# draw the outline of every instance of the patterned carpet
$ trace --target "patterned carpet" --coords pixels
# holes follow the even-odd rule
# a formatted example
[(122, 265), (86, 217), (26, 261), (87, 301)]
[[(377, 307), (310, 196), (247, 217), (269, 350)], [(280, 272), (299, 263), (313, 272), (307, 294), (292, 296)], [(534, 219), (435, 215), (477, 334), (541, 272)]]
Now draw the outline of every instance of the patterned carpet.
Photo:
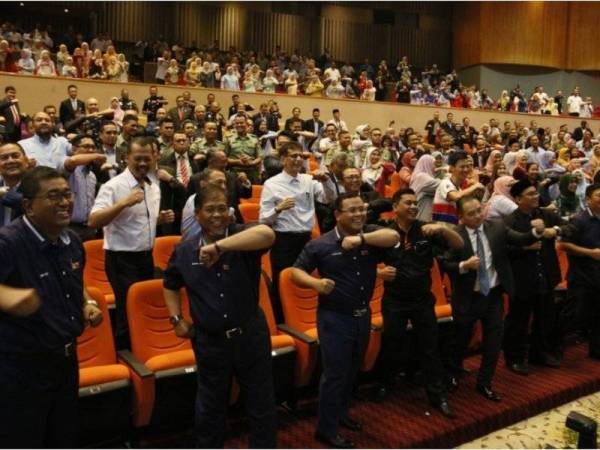
[[(369, 400), (357, 400), (351, 411), (352, 417), (365, 424), (361, 433), (345, 431), (345, 435), (353, 440), (360, 448), (452, 448), (473, 440), (569, 402), (600, 390), (600, 362), (587, 358), (587, 345), (580, 344), (569, 347), (566, 352), (562, 369), (555, 369), (533, 366), (529, 377), (523, 377), (508, 371), (500, 360), (493, 387), (503, 398), (503, 402), (495, 403), (484, 399), (474, 390), (476, 374), (475, 370), (462, 381), (460, 389), (450, 397), (451, 403), (458, 417), (449, 421), (428, 405), (424, 389), (402, 382), (386, 401), (379, 403)], [(316, 424), (316, 399), (312, 399), (301, 404), (300, 412), (295, 416), (280, 408), (278, 443), (280, 448), (322, 448), (321, 444), (313, 438)], [(244, 420), (233, 418), (228, 425), (230, 439), (226, 443), (227, 448), (247, 448), (247, 434)], [(152, 447), (186, 447), (191, 445), (189, 432), (145, 444)], [(515, 445), (519, 447), (540, 448), (546, 444), (537, 438), (523, 437), (523, 442)], [(478, 367), (480, 356), (473, 356), (466, 361), (466, 367), (474, 370)], [(360, 395), (369, 398), (369, 385), (360, 390)], [(477, 441), (473, 446), (481, 447), (482, 442)], [(554, 437), (547, 442), (558, 442)]]

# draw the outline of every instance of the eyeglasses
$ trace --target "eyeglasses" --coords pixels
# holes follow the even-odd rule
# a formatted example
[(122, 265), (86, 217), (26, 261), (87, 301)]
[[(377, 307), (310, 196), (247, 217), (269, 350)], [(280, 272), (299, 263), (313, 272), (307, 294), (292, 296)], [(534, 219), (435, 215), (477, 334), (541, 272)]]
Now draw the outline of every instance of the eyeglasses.
[(71, 202), (74, 200), (74, 193), (70, 191), (66, 191), (62, 192), (58, 191), (50, 191), (45, 195), (33, 197), (36, 198), (45, 199), (57, 204), (64, 200)]
[(349, 180), (356, 180), (360, 179), (360, 176), (358, 175), (348, 175), (350, 176), (345, 176), (344, 179)]
[(291, 159), (300, 159), (304, 156), (300, 153), (296, 153), (298, 154), (288, 154), (287, 157)]
[(346, 209), (340, 210), (338, 211), (351, 214), (363, 214), (367, 212), (368, 208), (367, 206), (362, 206), (364, 207), (354, 207)]
[(224, 214), (228, 213), (229, 209), (226, 205), (218, 205), (220, 206), (209, 207), (203, 208), (202, 211), (207, 214), (210, 215), (217, 213), (220, 214)]
[(78, 148), (89, 149), (95, 149), (96, 147), (96, 145), (94, 144), (82, 144), (77, 146)]

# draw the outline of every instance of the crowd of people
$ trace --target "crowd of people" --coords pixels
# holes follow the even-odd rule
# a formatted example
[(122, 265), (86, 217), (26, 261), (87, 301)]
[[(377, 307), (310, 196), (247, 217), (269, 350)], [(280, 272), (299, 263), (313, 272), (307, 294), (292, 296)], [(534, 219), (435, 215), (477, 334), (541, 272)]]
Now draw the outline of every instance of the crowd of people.
[[(239, 51), (234, 47), (224, 50), (220, 49), (218, 40), (206, 48), (186, 47), (179, 43), (171, 44), (160, 38), (152, 42), (138, 41), (131, 56), (137, 61), (156, 63), (155, 79), (157, 83), (250, 92), (278, 93), (333, 98), (349, 98), (370, 101), (392, 101), (422, 105), (521, 112), (554, 115), (566, 114), (586, 118), (598, 115), (594, 108), (591, 97), (582, 97), (579, 87), (575, 87), (566, 99), (560, 89), (553, 96), (545, 92), (543, 86), (538, 86), (530, 93), (524, 92), (519, 85), (510, 90), (503, 90), (495, 100), (485, 88), (463, 84), (454, 70), (445, 73), (434, 64), (421, 69), (413, 67), (406, 56), (401, 57), (396, 66), (390, 66), (385, 59), (374, 65), (366, 58), (360, 64), (336, 61), (327, 49), (318, 57), (295, 50), (292, 54), (282, 51), (279, 45), (272, 54), (262, 51)], [(82, 33), (75, 33), (71, 28), (56, 45), (48, 30), (36, 28), (27, 34), (7, 21), (2, 26), (2, 40), (0, 44), (0, 71), (14, 72), (31, 75), (99, 79), (126, 82), (130, 79), (130, 64), (124, 53), (118, 53), (108, 33), (100, 33), (88, 43)]]
[[(273, 282), (271, 299), (276, 321), (284, 321), (278, 287), (281, 271), (293, 266), (292, 281), (320, 293), (317, 320), (323, 365), (317, 438), (332, 447), (352, 448), (353, 443), (338, 433), (339, 426), (359, 431), (363, 426), (349, 414), (349, 401), (368, 341), (371, 315), (369, 305), (377, 275), (384, 280), (383, 310), (384, 328), (377, 396), (385, 399), (398, 369), (398, 349), (405, 337), (408, 319), (418, 337), (419, 359), (429, 400), (445, 417), (454, 418), (448, 393), (458, 388), (474, 323), (481, 319), (484, 338), (476, 391), (489, 401), (502, 400), (493, 387), (494, 371), (502, 349), (509, 369), (525, 377), (531, 363), (557, 368), (561, 363), (565, 330), (556, 325), (554, 290), (561, 279), (555, 245), (558, 238), (570, 257), (568, 294), (578, 309), (575, 329), (589, 340), (589, 357), (600, 359), (600, 311), (593, 301), (600, 286), (600, 144), (586, 120), (572, 130), (566, 124), (555, 130), (538, 126), (535, 120), (499, 122), (493, 118), (476, 130), (466, 117), (456, 123), (452, 111), (442, 120), (437, 111), (426, 124), (402, 128), (363, 123), (350, 131), (339, 108), (324, 118), (316, 107), (307, 119), (297, 107), (284, 119), (275, 100), (254, 107), (234, 92), (231, 105), (223, 111), (211, 92), (203, 102), (186, 90), (171, 107), (155, 85), (139, 104), (123, 89), (103, 111), (95, 98), (79, 99), (77, 85), (69, 85), (65, 101), (33, 112), (29, 128), (24, 128), (16, 88), (7, 85), (0, 109), (4, 131), (0, 154), (1, 197), (0, 252), (8, 258), (28, 258), (24, 265), (6, 263), (0, 274), (0, 283), (38, 287), (41, 296), (81, 294), (81, 286), (61, 284), (50, 268), (52, 288), (20, 272), (37, 256), (14, 250), (22, 239), (39, 240), (44, 261), (52, 261), (54, 250), (71, 259), (71, 270), (81, 274), (81, 241), (104, 237), (107, 276), (116, 296), (115, 338), (118, 348), (129, 348), (126, 308), (127, 289), (134, 283), (153, 277), (152, 249), (157, 235), (183, 235), (165, 274), (165, 297), (176, 335), (194, 339), (195, 352), (205, 357), (199, 376), (198, 416), (199, 446), (222, 447), (223, 413), (228, 398), (212, 393), (214, 383), (228, 383), (222, 360), (234, 366), (250, 399), (251, 444), (268, 448), (275, 445), (275, 418), (266, 323), (257, 310), (260, 255), (270, 248)], [(62, 321), (36, 329), (19, 326), (11, 316), (0, 312), (0, 354), (54, 351), (73, 360), (71, 346), (81, 327)], [(451, 356), (440, 356), (430, 274), (435, 256), (452, 281), (452, 303), (456, 341)], [(246, 228), (239, 208), (240, 198), (249, 198), (255, 185), (262, 185), (258, 227)], [(56, 379), (61, 388), (44, 393), (41, 409), (74, 394), (60, 389), (74, 378)], [(194, 325), (182, 318), (179, 291), (184, 286), (190, 295)], [(0, 416), (9, 424), (21, 417), (10, 402), (0, 407)], [(93, 301), (86, 300), (86, 321), (99, 322)], [(508, 316), (503, 320), (502, 293), (510, 297)], [(0, 379), (11, 389), (15, 381), (0, 368)], [(316, 219), (322, 237), (311, 238)], [(63, 314), (50, 305), (42, 314)], [(42, 344), (30, 336), (50, 336)], [(226, 343), (235, 338), (236, 352)]]

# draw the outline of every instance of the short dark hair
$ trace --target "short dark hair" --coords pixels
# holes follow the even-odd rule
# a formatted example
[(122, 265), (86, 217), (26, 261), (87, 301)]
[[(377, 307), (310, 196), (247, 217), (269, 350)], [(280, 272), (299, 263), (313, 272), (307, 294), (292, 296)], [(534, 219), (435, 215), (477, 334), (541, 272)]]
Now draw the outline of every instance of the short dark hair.
[(78, 147), (81, 143), (82, 140), (86, 138), (91, 139), (94, 144), (95, 144), (93, 137), (85, 134), (78, 134), (71, 140), (71, 144), (74, 146)]
[(211, 185), (207, 185), (202, 189), (197, 192), (194, 201), (194, 206), (197, 211), (207, 202), (217, 196), (222, 196), (227, 204), (227, 194), (224, 190), (217, 186)]
[(332, 110), (332, 114), (338, 113), (340, 112), (339, 109), (336, 108)]
[(15, 142), (6, 142), (4, 143), (0, 143), (0, 149), (2, 149), (2, 148), (10, 145), (11, 146), (17, 147), (21, 153), (25, 156), (26, 156), (26, 153), (24, 149), (19, 143)]
[(118, 132), (118, 126), (112, 121), (103, 121), (100, 128), (100, 132), (104, 132), (105, 127), (111, 125), (109, 126), (114, 126), (117, 130)]
[(410, 188), (404, 188), (395, 192), (392, 198), (392, 203), (395, 204), (399, 202), (404, 195), (416, 195), (414, 190)]
[(477, 197), (470, 195), (462, 197), (456, 202), (456, 203), (458, 214), (462, 214), (464, 210), (464, 205), (468, 202), (474, 200), (480, 201)]
[(313, 108), (312, 112), (314, 113), (315, 112), (319, 112), (320, 114), (320, 109), (318, 108)]
[(19, 192), (22, 194), (23, 198), (32, 199), (36, 197), (39, 193), (41, 188), (40, 186), (41, 182), (58, 178), (65, 178), (56, 169), (45, 166), (37, 166), (27, 171), (22, 178), (19, 188)]
[(44, 106), (42, 111), (47, 113), (47, 109), (52, 108), (54, 108), (56, 111), (56, 106), (55, 106), (51, 104)]
[(282, 136), (287, 138), (292, 142), (297, 142), (298, 140), (296, 134), (289, 130), (283, 130), (278, 133), (276, 139)]
[(292, 150), (298, 150), (302, 151), (303, 149), (301, 145), (297, 142), (287, 142), (283, 144), (282, 144), (281, 148), (278, 149), (280, 157), (284, 157), (288, 155), (288, 153)]
[(206, 154), (206, 158), (207, 164), (210, 164), (211, 161), (216, 158), (217, 153), (221, 153), (225, 154), (225, 151), (221, 149), (209, 149)]
[(539, 164), (536, 162), (528, 162), (526, 165), (526, 171), (528, 172), (530, 168), (531, 167), (535, 165), (539, 167)]
[(141, 147), (153, 146), (153, 138), (141, 137), (137, 137), (130, 140), (127, 147), (127, 155), (131, 152), (133, 145), (137, 145)]
[(12, 91), (16, 92), (16, 88), (14, 86), (10, 86), (10, 85), (5, 87), (4, 92), (7, 93), (10, 91)]
[(78, 89), (76, 85), (72, 84), (68, 85), (67, 89), (68, 91), (72, 88)]
[(600, 189), (600, 183), (598, 182), (594, 182), (593, 184), (589, 185), (586, 189), (585, 194), (586, 198), (590, 198), (593, 194), (595, 191)]
[(174, 124), (174, 121), (169, 117), (165, 117), (161, 119), (160, 119), (158, 123), (159, 128), (160, 127), (165, 123), (170, 123)]
[(469, 155), (466, 152), (462, 151), (457, 151), (452, 153), (451, 153), (448, 158), (448, 165), (450, 166), (454, 166), (460, 161), (469, 159)]
[(190, 123), (194, 125), (194, 126), (196, 125), (195, 122), (189, 119), (185, 119), (181, 124), (180, 129), (183, 130), (186, 125)]
[(342, 211), (342, 207), (344, 200), (354, 198), (360, 198), (358, 193), (352, 193), (347, 192), (340, 194), (335, 200), (334, 205), (334, 209), (337, 211)]
[(124, 124), (125, 124), (131, 121), (134, 121), (139, 122), (139, 118), (135, 115), (131, 114), (127, 114), (123, 117), (122, 122)]

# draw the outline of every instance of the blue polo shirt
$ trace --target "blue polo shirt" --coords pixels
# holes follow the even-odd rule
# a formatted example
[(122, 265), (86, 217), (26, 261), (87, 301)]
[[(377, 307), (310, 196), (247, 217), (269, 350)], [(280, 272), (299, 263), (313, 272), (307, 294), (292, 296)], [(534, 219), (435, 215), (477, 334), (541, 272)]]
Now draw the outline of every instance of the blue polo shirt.
[[(319, 295), (319, 308), (350, 314), (355, 310), (368, 308), (375, 284), (377, 273), (377, 264), (383, 261), (389, 250), (368, 245), (363, 245), (349, 251), (343, 250), (341, 245), (343, 236), (336, 227), (331, 231), (307, 243), (293, 266), (310, 274), (317, 268), (321, 278), (327, 278), (335, 281), (335, 287), (328, 295)], [(373, 225), (366, 225), (364, 232), (374, 231), (381, 228)]]
[(41, 307), (35, 314), (24, 318), (16, 318), (0, 311), (0, 353), (16, 353), (39, 352), (57, 349), (74, 340), (82, 333), (84, 325), (82, 309), (83, 299), (83, 268), (86, 260), (83, 247), (78, 237), (71, 230), (65, 230), (56, 243), (52, 243), (41, 234), (24, 215), (0, 230), (0, 282), (9, 286), (25, 288), (35, 288), (41, 300)]
[[(209, 267), (199, 264), (199, 249), (206, 243), (201, 232), (198, 238), (185, 240), (175, 248), (164, 275), (164, 288), (176, 291), (185, 287), (189, 297), (191, 313), (195, 328), (206, 333), (217, 334), (243, 325), (257, 313), (259, 302), (259, 285), (261, 273), (261, 256), (267, 250), (240, 252), (235, 251), (223, 253), (215, 264)], [(232, 235), (250, 227), (246, 225), (232, 224), (227, 228), (227, 235)]]

